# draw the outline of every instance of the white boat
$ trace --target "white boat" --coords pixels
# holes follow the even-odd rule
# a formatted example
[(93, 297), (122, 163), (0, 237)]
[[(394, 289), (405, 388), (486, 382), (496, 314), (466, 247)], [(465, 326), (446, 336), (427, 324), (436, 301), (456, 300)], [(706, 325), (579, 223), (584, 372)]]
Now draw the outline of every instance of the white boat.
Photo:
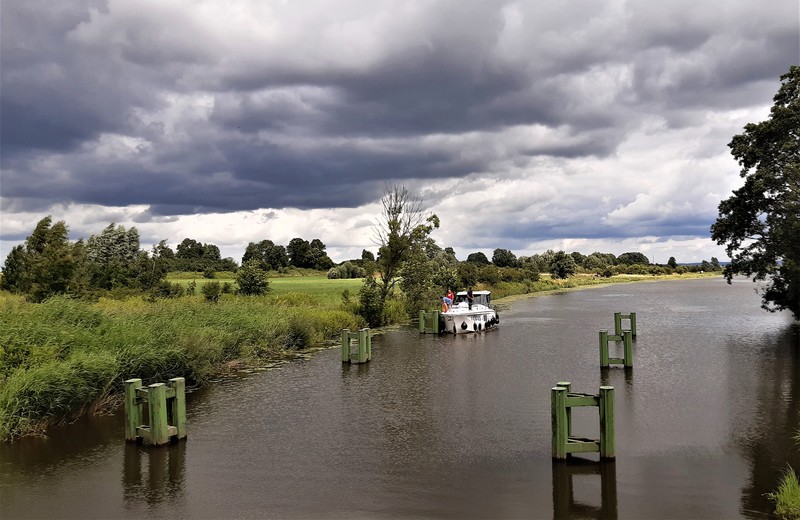
[(456, 334), (481, 332), (496, 327), (499, 322), (499, 315), (496, 310), (490, 307), (490, 291), (473, 291), (473, 302), (470, 308), (466, 291), (461, 291), (456, 294), (455, 302), (445, 311), (440, 314), (442, 320), (441, 331)]

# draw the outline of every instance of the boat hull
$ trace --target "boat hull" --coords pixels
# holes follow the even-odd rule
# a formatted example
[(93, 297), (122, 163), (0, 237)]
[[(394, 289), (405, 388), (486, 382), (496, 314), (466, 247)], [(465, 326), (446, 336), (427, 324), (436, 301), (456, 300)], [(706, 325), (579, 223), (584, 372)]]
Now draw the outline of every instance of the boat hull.
[(496, 311), (490, 308), (475, 310), (469, 310), (455, 309), (451, 311), (442, 313), (441, 317), (443, 321), (442, 326), (442, 332), (457, 334), (472, 334), (492, 329), (496, 327), (499, 322), (499, 317)]

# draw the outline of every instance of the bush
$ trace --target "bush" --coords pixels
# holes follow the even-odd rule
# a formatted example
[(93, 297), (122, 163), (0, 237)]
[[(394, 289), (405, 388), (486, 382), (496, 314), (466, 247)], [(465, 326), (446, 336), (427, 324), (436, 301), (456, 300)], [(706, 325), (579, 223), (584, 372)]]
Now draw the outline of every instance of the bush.
[(216, 281), (207, 283), (202, 286), (201, 291), (204, 297), (206, 302), (213, 303), (217, 303), (219, 300), (222, 291), (220, 283)]
[(384, 303), (381, 298), (381, 290), (374, 278), (366, 278), (359, 292), (359, 315), (362, 316), (370, 327), (376, 327), (384, 324), (383, 313)]
[(249, 260), (239, 269), (236, 275), (237, 283), (239, 287), (239, 294), (251, 296), (256, 296), (266, 294), (269, 290), (268, 273), (262, 269), (259, 262), (255, 260)]

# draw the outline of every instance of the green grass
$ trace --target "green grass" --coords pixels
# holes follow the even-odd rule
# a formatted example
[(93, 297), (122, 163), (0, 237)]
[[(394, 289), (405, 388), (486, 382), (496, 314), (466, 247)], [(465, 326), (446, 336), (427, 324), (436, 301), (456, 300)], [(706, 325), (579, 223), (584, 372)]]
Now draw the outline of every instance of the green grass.
[(776, 503), (775, 514), (777, 518), (789, 520), (790, 519), (800, 519), (800, 483), (796, 474), (793, 469), (789, 466), (782, 477), (777, 490), (773, 493), (769, 493), (767, 496)]

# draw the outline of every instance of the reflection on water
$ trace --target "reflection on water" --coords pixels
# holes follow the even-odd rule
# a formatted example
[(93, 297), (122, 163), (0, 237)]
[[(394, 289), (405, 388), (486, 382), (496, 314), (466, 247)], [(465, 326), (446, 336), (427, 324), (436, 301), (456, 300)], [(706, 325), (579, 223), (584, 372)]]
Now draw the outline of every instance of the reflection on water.
[[(166, 498), (174, 499), (182, 496), (184, 487), (186, 442), (179, 442), (169, 446), (155, 448), (147, 447), (134, 443), (127, 443), (124, 448), (123, 478), (122, 479), (125, 502), (132, 502), (143, 500), (150, 504), (154, 504), (162, 501)], [(147, 478), (143, 480), (143, 465), (145, 465)]]
[[(800, 347), (797, 328), (786, 315), (764, 313), (752, 285), (710, 279), (608, 287), (519, 301), (504, 310), (500, 328), (481, 335), (423, 336), (411, 325), (373, 338), (373, 361), (360, 365), (341, 364), (339, 350), (323, 351), (273, 371), (224, 381), (188, 396), (189, 440), (174, 446), (154, 450), (124, 443), (123, 416), (89, 419), (52, 431), (46, 439), (25, 439), (12, 445), (0, 445), (0, 517), (5, 518), (582, 518), (765, 518), (772, 506), (763, 495), (774, 490), (787, 462), (800, 469), (800, 449), (792, 439), (800, 422)], [(550, 389), (556, 381), (571, 381), (575, 390), (592, 390), (604, 385), (615, 386), (616, 462), (600, 462), (591, 457), (553, 464), (551, 456)], [(598, 330), (613, 328), (613, 312), (638, 312), (633, 368), (599, 368)], [(574, 431), (595, 439), (599, 434), (597, 412), (572, 414)]]
[[(617, 519), (617, 499), (616, 466), (615, 461), (594, 461), (579, 457), (571, 457), (566, 461), (554, 461), (552, 465), (553, 499), (553, 518), (558, 519), (580, 518)], [(575, 500), (575, 492), (576, 480), (581, 480), (576, 485), (594, 489), (600, 487), (599, 494), (589, 503), (583, 503)]]

